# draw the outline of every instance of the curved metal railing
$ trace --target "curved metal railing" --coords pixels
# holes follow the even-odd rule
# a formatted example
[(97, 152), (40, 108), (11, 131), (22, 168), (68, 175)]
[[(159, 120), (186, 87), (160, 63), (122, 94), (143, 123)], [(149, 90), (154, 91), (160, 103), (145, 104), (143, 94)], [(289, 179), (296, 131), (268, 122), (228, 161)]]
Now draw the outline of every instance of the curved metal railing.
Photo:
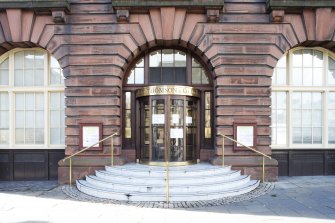
[(69, 185), (71, 185), (72, 181), (72, 158), (85, 151), (93, 147), (98, 144), (107, 140), (107, 139), (111, 139), (111, 166), (114, 166), (114, 146), (113, 137), (119, 134), (116, 132), (109, 136), (108, 136), (101, 140), (79, 151), (61, 160), (64, 162), (69, 159)]
[(217, 134), (223, 137), (222, 144), (222, 166), (224, 166), (224, 140), (225, 138), (230, 140), (240, 145), (241, 145), (246, 148), (263, 156), (262, 165), (262, 182), (266, 181), (265, 180), (265, 158), (267, 158), (271, 160), (272, 158), (269, 156), (248, 146), (243, 144), (244, 143), (239, 142), (236, 140), (232, 138), (222, 134), (219, 133)]

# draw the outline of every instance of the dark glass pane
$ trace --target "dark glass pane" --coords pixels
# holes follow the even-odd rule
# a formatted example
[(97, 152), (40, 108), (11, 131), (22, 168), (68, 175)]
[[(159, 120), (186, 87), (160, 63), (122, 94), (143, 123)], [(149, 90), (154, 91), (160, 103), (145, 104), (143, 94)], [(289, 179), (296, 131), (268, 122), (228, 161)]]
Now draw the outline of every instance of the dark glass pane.
[(209, 81), (204, 69), (202, 69), (202, 84), (208, 84), (209, 82)]
[(174, 106), (183, 106), (184, 105), (184, 101), (182, 100), (176, 99), (172, 99), (171, 101), (171, 105)]
[(314, 50), (313, 66), (316, 67), (323, 67), (323, 52), (316, 50)]
[(164, 49), (166, 50), (162, 50), (162, 67), (173, 67), (174, 65), (174, 54), (172, 49)]
[(157, 51), (153, 51), (155, 52), (150, 53), (149, 62), (149, 66), (152, 67), (160, 67), (161, 65), (161, 51), (159, 50)]
[(174, 68), (169, 68), (166, 67), (162, 68), (162, 83), (166, 84), (167, 83), (174, 83)]
[(134, 84), (135, 73), (134, 69), (132, 69), (130, 75), (128, 77), (127, 83), (130, 84)]
[(201, 84), (201, 68), (192, 68), (192, 83), (195, 84)]
[(144, 59), (140, 59), (136, 64), (136, 67), (144, 67)]
[(175, 67), (186, 67), (186, 53), (179, 51), (175, 51)]
[(330, 57), (329, 58), (329, 69), (331, 70), (335, 69), (335, 60)]
[(131, 92), (126, 92), (125, 95), (126, 109), (131, 109)]
[(149, 83), (161, 83), (161, 68), (149, 68)]
[(144, 84), (144, 68), (135, 68), (135, 84)]
[(193, 58), (192, 59), (192, 67), (201, 67), (201, 66), (197, 60)]
[(176, 67), (175, 70), (175, 83), (184, 84), (186, 84), (186, 67)]

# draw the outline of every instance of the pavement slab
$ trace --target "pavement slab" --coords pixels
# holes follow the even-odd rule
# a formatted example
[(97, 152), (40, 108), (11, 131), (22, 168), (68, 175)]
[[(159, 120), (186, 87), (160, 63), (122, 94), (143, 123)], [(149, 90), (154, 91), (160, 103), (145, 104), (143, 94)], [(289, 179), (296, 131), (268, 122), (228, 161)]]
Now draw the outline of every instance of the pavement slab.
[(34, 222), (38, 223), (69, 222), (108, 222), (119, 223), (132, 222), (136, 223), (179, 222), (187, 223), (208, 222), (243, 222), (251, 223), (258, 222), (304, 223), (315, 222), (322, 223), (335, 222), (335, 176), (321, 176), (319, 177), (280, 177), (278, 182), (274, 183), (274, 188), (259, 196), (243, 200), (233, 199), (234, 202), (213, 201), (209, 206), (208, 202), (189, 203), (185, 202), (172, 204), (156, 203), (125, 204), (121, 202), (108, 202), (97, 199), (84, 199), (75, 194), (71, 196), (63, 192), (63, 186), (58, 186), (56, 181), (0, 182), (0, 223), (23, 223)]

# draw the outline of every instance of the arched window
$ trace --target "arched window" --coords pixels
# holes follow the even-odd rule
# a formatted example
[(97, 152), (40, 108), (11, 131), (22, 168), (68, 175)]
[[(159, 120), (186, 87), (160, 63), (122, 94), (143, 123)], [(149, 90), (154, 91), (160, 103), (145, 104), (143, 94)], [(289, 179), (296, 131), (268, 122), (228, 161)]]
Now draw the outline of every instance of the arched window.
[(160, 49), (145, 55), (144, 58), (139, 59), (135, 65), (131, 70), (128, 76), (127, 81), (127, 85), (160, 84), (184, 84), (188, 85), (192, 84), (197, 85), (209, 85), (209, 80), (204, 69), (200, 63), (196, 59), (192, 57), (188, 54), (182, 51), (171, 49)]
[(203, 64), (195, 58), (192, 54), (176, 49), (159, 49), (151, 52), (144, 53), (136, 62), (125, 75), (123, 90), (123, 96), (124, 118), (123, 124), (124, 128), (124, 141), (123, 145), (125, 149), (134, 149), (136, 142), (136, 115), (136, 107), (139, 107), (136, 101), (135, 95), (135, 91), (146, 86), (171, 85), (194, 86), (200, 92), (199, 111), (199, 121), (198, 125), (201, 130), (200, 137), (201, 137), (200, 148), (212, 148), (212, 136), (213, 108), (212, 110), (213, 94), (212, 83), (207, 71), (204, 68)]
[(307, 148), (327, 148), (335, 146), (335, 64), (334, 55), (330, 52), (326, 50), (318, 48), (297, 48), (290, 51), (279, 60), (273, 74), (272, 81), (272, 147)]
[(8, 52), (0, 57), (0, 148), (64, 148), (64, 131), (65, 127), (64, 120), (64, 87), (62, 70), (57, 60), (44, 50), (40, 49), (16, 49)]

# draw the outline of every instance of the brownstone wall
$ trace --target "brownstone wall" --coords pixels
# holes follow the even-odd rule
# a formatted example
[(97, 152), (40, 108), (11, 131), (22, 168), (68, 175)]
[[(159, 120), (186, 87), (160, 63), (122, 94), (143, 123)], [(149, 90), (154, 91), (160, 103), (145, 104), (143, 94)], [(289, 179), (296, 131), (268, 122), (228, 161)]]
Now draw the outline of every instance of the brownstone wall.
[[(267, 9), (265, 1), (259, 0), (225, 1), (224, 7), (220, 14), (219, 22), (207, 22), (205, 11), (194, 12), (184, 8), (165, 7), (161, 8), (153, 8), (134, 13), (130, 10), (129, 21), (118, 22), (110, 0), (71, 0), (70, 10), (65, 17), (64, 24), (55, 24), (52, 15), (38, 15), (31, 10), (11, 9), (0, 12), (0, 54), (16, 47), (29, 47), (38, 46), (46, 49), (57, 58), (64, 69), (66, 90), (66, 156), (79, 150), (79, 123), (103, 122), (103, 135), (106, 136), (116, 131), (121, 132), (122, 109), (121, 94), (124, 75), (133, 59), (146, 49), (157, 46), (181, 46), (199, 55), (211, 70), (214, 79), (215, 105), (215, 128), (217, 132), (233, 136), (233, 122), (255, 122), (257, 126), (257, 150), (270, 155), (271, 115), (270, 103), (272, 69), (279, 58), (288, 50), (299, 45), (324, 47), (334, 51), (335, 47), (334, 39), (335, 12), (332, 8), (304, 9), (294, 14), (277, 13)], [(249, 166), (256, 167), (260, 165), (253, 152), (233, 152), (231, 142), (226, 142), (227, 161), (243, 168)], [(106, 141), (102, 152), (93, 151), (85, 153), (88, 158), (110, 155), (110, 142)], [(121, 154), (122, 138), (118, 136), (115, 142), (115, 151), (117, 155)], [(221, 156), (221, 140), (218, 136), (216, 140), (215, 154)], [(272, 171), (274, 179), (277, 171)], [(213, 163), (220, 163), (217, 158)], [(276, 166), (276, 162), (270, 164)]]

